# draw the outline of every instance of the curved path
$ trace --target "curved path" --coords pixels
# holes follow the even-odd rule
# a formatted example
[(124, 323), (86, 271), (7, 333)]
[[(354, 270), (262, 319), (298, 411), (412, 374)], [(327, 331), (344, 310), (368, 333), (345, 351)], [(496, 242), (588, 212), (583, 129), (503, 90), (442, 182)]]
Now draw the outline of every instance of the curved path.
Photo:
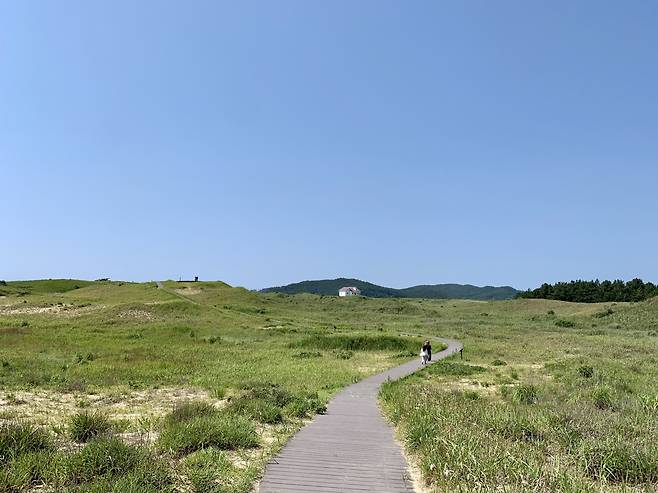
[[(259, 493), (340, 492), (376, 492), (381, 493), (414, 492), (407, 470), (408, 466), (400, 448), (394, 438), (393, 430), (381, 415), (378, 405), (379, 388), (383, 382), (404, 377), (422, 368), (419, 358), (349, 386), (335, 396), (329, 404), (325, 415), (320, 415), (296, 434), (273, 460), (268, 464), (259, 489)], [(460, 350), (464, 346), (458, 341), (438, 339), (448, 345), (447, 349), (433, 354), (433, 362), (444, 358)]]

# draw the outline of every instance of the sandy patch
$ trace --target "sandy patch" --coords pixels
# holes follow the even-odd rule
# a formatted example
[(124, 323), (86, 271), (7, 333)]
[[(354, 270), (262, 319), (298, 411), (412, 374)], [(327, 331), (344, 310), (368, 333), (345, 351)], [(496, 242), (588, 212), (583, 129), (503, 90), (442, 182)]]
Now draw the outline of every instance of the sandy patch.
[(410, 458), (402, 446), (400, 446), (407, 461), (408, 466), (407, 469), (408, 478), (412, 483), (414, 492), (419, 493), (430, 493), (431, 490), (426, 486), (423, 480), (421, 471), (412, 458)]
[(200, 288), (196, 287), (191, 287), (187, 287), (174, 289), (173, 291), (178, 294), (186, 296), (191, 295), (196, 295), (201, 293), (202, 291)]
[(0, 309), (0, 315), (24, 315), (47, 314), (54, 314), (68, 316), (78, 316), (90, 312), (105, 308), (105, 305), (96, 305), (78, 306), (71, 304), (61, 304), (42, 306), (27, 306), (13, 304), (15, 305), (7, 305), (1, 308)]
[(413, 491), (417, 493), (430, 493), (431, 491), (425, 484), (422, 475), (415, 458), (412, 454), (408, 453), (403, 444), (401, 438), (401, 429), (396, 428), (388, 419), (384, 413), (382, 413), (385, 419), (394, 431), (394, 440), (404, 457), (407, 464), (406, 479), (413, 484)]
[(12, 419), (28, 419), (35, 424), (53, 426), (63, 425), (70, 416), (82, 410), (101, 411), (113, 418), (129, 421), (129, 430), (140, 429), (158, 420), (171, 411), (176, 403), (192, 400), (200, 400), (209, 402), (218, 407), (224, 406), (227, 402), (212, 399), (206, 390), (170, 388), (142, 390), (125, 390), (116, 388), (97, 393), (78, 392), (72, 393), (62, 393), (50, 390), (0, 392), (0, 408)]
[[(513, 363), (515, 364), (509, 366), (509, 368), (516, 369), (531, 369), (536, 370), (541, 369), (545, 366), (542, 364), (531, 364), (517, 363)], [(497, 366), (499, 367), (494, 367), (497, 368), (506, 368), (503, 366), (504, 367)]]
[(392, 363), (389, 354), (383, 353), (371, 353), (367, 355), (363, 355), (355, 352), (354, 361), (358, 358), (366, 358), (366, 360), (356, 368), (362, 375), (365, 378), (374, 374), (380, 373), (392, 367)]
[(62, 306), (28, 306), (27, 307), (23, 306), (18, 308), (12, 308), (16, 305), (12, 305), (0, 310), (0, 314), (6, 315), (39, 314), (56, 313), (60, 313), (64, 309), (66, 305)]
[(463, 378), (458, 381), (446, 382), (441, 382), (440, 387), (444, 390), (461, 391), (465, 392), (468, 391), (472, 391), (484, 396), (492, 398), (497, 397), (500, 385), (491, 383), (483, 383), (467, 378)]
[(128, 310), (125, 310), (118, 313), (116, 317), (123, 319), (132, 319), (137, 320), (150, 321), (155, 319), (155, 317), (152, 313), (145, 310), (132, 309)]

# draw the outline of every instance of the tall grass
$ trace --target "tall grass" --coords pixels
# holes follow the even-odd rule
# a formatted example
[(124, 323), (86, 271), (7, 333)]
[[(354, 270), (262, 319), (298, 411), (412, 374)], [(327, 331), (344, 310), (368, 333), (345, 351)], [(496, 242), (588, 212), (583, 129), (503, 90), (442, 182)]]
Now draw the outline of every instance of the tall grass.
[[(299, 427), (301, 418), (321, 412), (328, 398), (344, 386), (418, 354), (421, 340), (399, 334), (432, 334), (460, 339), (465, 342), (464, 360), (430, 366), (417, 377), (399, 383), (400, 389), (411, 382), (408, 407), (386, 402), (387, 412), (399, 414), (400, 431), (406, 430), (427, 478), (450, 491), (591, 491), (656, 490), (651, 471), (655, 453), (658, 350), (658, 302), (587, 305), (537, 300), (479, 303), (465, 301), (419, 300), (394, 300), (364, 298), (350, 303), (330, 297), (261, 295), (218, 283), (195, 283), (185, 293), (195, 304), (150, 284), (103, 282), (75, 287), (76, 282), (14, 287), (0, 302), (0, 386), (5, 392), (56, 393), (101, 394), (75, 396), (95, 409), (155, 387), (210, 392), (210, 399), (222, 400), (223, 412), (217, 402), (184, 406), (162, 420), (157, 407), (142, 402), (138, 420), (149, 420), (148, 434), (137, 437), (138, 424), (128, 417), (126, 441), (147, 442), (163, 433), (175, 446), (171, 451), (155, 441), (156, 456), (162, 457), (176, 489), (192, 489), (193, 470), (199, 481), (193, 487), (249, 491), (249, 483), (273, 449)], [(0, 481), (24, 490), (41, 486), (52, 491), (167, 491), (169, 483), (151, 477), (141, 464), (160, 467), (146, 445), (134, 446), (147, 458), (123, 473), (75, 483), (66, 465), (83, 445), (71, 443), (71, 435), (58, 433), (57, 442), (65, 451), (53, 452), (49, 429), (45, 431), (45, 447), (11, 446), (11, 458), (2, 459)], [(254, 431), (243, 440), (228, 440), (213, 422), (225, 418)], [(36, 411), (35, 406), (10, 402), (0, 415), (5, 418)], [(242, 457), (245, 468), (223, 467), (228, 455)], [(532, 399), (518, 398), (524, 385), (534, 385), (536, 392)], [(218, 434), (222, 444), (239, 449), (224, 453), (210, 443)], [(263, 447), (255, 453), (240, 447), (257, 442)], [(426, 400), (441, 408), (446, 398), (446, 412), (438, 415)], [(46, 416), (59, 421), (58, 430), (65, 430), (65, 418)], [(202, 457), (194, 467), (185, 464), (199, 453)], [(186, 285), (165, 283), (171, 292)], [(558, 320), (568, 321), (569, 328), (555, 325)], [(444, 444), (434, 456), (435, 441)], [(87, 443), (108, 437), (103, 432)], [(276, 440), (260, 440), (264, 432)], [(210, 467), (215, 474), (201, 478)]]
[(212, 416), (204, 416), (192, 419), (179, 423), (170, 424), (163, 429), (158, 441), (158, 445), (161, 450), (168, 451), (176, 455), (181, 456), (202, 449), (210, 447), (226, 450), (257, 447), (260, 442), (253, 423), (249, 420), (239, 416), (234, 416), (227, 414), (219, 414)]
[(112, 429), (112, 424), (106, 415), (98, 412), (90, 412), (86, 411), (77, 413), (70, 418), (69, 425), (69, 433), (72, 439), (78, 442), (87, 442), (93, 438), (107, 433)]
[(422, 340), (404, 337), (385, 335), (370, 336), (366, 335), (357, 336), (351, 335), (315, 335), (290, 344), (290, 347), (327, 350), (333, 349), (355, 351), (415, 351), (419, 349), (422, 344)]
[(83, 484), (81, 491), (114, 491), (118, 492), (131, 491), (172, 491), (172, 478), (165, 465), (159, 460), (143, 449), (128, 445), (115, 437), (107, 438), (102, 437), (92, 440), (79, 452), (71, 456), (68, 461), (68, 480), (74, 484)]
[(47, 432), (28, 423), (4, 423), (0, 425), (0, 466), (24, 454), (31, 452), (47, 451), (53, 449), (53, 443), (51, 438)]

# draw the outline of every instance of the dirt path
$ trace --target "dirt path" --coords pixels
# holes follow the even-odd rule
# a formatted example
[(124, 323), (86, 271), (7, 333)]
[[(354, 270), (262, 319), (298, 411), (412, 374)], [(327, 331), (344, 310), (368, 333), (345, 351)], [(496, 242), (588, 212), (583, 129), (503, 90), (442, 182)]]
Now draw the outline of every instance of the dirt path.
[[(408, 474), (408, 465), (395, 439), (393, 430), (382, 416), (378, 404), (378, 392), (383, 382), (404, 377), (422, 368), (419, 359), (394, 368), (347, 387), (330, 402), (326, 414), (318, 416), (291, 439), (279, 454), (268, 465), (259, 488), (259, 493), (306, 492), (325, 492), (329, 493), (350, 492), (414, 492), (413, 486)], [(464, 346), (458, 341), (439, 339), (448, 345), (446, 349), (433, 355), (433, 362), (444, 358), (459, 351)]]

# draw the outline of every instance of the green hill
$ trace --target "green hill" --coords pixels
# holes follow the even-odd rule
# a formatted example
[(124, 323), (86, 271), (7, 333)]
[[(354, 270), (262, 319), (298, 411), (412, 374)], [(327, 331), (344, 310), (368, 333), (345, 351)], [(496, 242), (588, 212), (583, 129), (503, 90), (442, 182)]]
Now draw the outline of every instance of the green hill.
[(69, 279), (45, 279), (43, 280), (13, 281), (6, 281), (0, 280), (0, 296), (15, 294), (22, 295), (35, 294), (58, 293), (62, 293), (94, 284), (92, 281)]
[(518, 291), (514, 288), (507, 286), (498, 287), (490, 286), (481, 287), (472, 285), (450, 284), (438, 284), (436, 285), (424, 285), (416, 286), (400, 290), (405, 297), (416, 298), (458, 299), (489, 300), (502, 300), (511, 299), (515, 297)]
[(356, 279), (344, 278), (329, 280), (318, 280), (304, 281), (283, 286), (266, 288), (261, 292), (277, 292), (289, 294), (307, 293), (321, 295), (336, 295), (340, 287), (351, 286), (359, 288), (364, 296), (379, 298), (389, 298), (393, 297), (406, 298), (453, 299), (494, 300), (507, 300), (515, 297), (518, 291), (510, 286), (498, 287), (488, 286), (480, 287), (471, 285), (451, 284), (421, 285), (402, 289), (398, 289), (380, 286)]

